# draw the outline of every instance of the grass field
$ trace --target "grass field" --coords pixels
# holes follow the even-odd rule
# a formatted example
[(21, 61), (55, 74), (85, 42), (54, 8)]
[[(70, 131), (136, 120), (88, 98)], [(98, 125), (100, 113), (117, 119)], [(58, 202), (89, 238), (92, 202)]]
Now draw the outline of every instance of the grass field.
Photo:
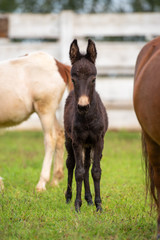
[[(156, 211), (150, 212), (149, 201), (145, 202), (145, 187), (144, 172), (141, 161), (141, 154), (140, 133), (130, 132), (120, 132), (108, 132), (105, 138), (105, 145), (101, 165), (102, 171), (101, 186), (101, 190), (103, 213), (97, 213), (95, 206), (87, 206), (84, 197), (84, 190), (82, 194), (82, 202), (81, 213), (77, 214), (74, 209), (75, 190), (75, 179), (73, 182), (73, 199), (71, 203), (66, 205), (64, 196), (66, 189), (67, 172), (65, 167), (65, 177), (58, 188), (51, 188), (49, 184), (47, 186), (47, 191), (42, 193), (36, 193), (35, 188), (39, 178), (44, 152), (42, 132), (6, 132), (0, 136), (0, 174), (4, 179), (5, 191), (0, 194), (0, 240), (39, 239), (49, 240), (53, 239), (57, 240), (62, 239), (78, 240), (82, 239), (87, 240), (93, 239), (100, 240), (105, 239), (114, 240), (120, 240), (124, 239), (128, 240), (155, 239), (156, 234)], [(91, 190), (93, 194), (93, 182), (91, 178)]]

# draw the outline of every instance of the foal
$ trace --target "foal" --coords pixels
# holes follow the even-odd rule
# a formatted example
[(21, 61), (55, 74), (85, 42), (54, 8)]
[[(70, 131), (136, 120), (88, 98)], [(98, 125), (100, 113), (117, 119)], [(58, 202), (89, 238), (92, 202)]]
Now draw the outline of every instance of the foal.
[(75, 175), (77, 190), (75, 205), (75, 209), (78, 213), (82, 204), (81, 197), (82, 182), (84, 179), (85, 195), (85, 199), (89, 205), (93, 203), (89, 183), (89, 170), (91, 162), (91, 151), (92, 153), (93, 166), (92, 169), (92, 176), (94, 181), (95, 195), (95, 204), (98, 212), (102, 210), (101, 206), (100, 187), (101, 170), (100, 163), (104, 142), (104, 136), (108, 126), (108, 120), (105, 108), (98, 94), (95, 90), (96, 71), (95, 62), (97, 54), (94, 42), (89, 39), (86, 55), (82, 55), (79, 51), (79, 48), (77, 44), (77, 40), (73, 41), (70, 47), (70, 57), (72, 65), (71, 74), (72, 81), (74, 86), (74, 90), (69, 95), (66, 101), (64, 113), (65, 141), (66, 148), (68, 153), (66, 164), (68, 169), (68, 185), (66, 195), (66, 203), (70, 202), (72, 195), (72, 185), (73, 171), (76, 164)]

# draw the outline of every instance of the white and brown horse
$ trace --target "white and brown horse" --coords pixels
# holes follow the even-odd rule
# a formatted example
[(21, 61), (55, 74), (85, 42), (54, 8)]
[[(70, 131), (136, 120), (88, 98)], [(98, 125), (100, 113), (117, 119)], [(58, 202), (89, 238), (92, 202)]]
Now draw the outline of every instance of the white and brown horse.
[[(63, 153), (64, 137), (63, 130), (56, 118), (56, 110), (62, 98), (66, 86), (68, 86), (69, 90), (72, 89), (72, 85), (70, 77), (70, 67), (59, 62), (45, 52), (36, 52), (11, 60), (1, 62), (0, 67), (0, 127), (5, 127), (14, 126), (28, 119), (32, 113), (36, 112), (38, 115), (41, 122), (44, 134), (45, 154), (41, 173), (39, 181), (36, 188), (38, 192), (46, 189), (46, 184), (49, 180), (53, 154), (54, 154), (54, 167), (52, 184), (57, 185), (60, 179), (63, 178)], [(3, 186), (2, 178), (0, 178), (0, 188), (4, 187)]]

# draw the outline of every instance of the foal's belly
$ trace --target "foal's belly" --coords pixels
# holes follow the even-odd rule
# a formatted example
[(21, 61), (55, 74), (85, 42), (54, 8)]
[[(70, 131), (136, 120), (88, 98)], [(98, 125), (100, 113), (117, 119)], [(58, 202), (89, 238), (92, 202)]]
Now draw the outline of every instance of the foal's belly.
[(91, 147), (96, 144), (97, 140), (97, 134), (93, 131), (83, 131), (85, 132), (81, 132), (78, 136), (79, 140), (78, 138), (78, 141), (81, 142), (84, 147)]

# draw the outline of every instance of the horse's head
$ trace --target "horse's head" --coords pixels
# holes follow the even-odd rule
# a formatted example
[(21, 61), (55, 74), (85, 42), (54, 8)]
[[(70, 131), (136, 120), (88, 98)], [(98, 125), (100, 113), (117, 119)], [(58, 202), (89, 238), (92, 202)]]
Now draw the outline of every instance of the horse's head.
[(79, 48), (77, 42), (77, 40), (75, 40), (71, 43), (70, 50), (70, 57), (72, 65), (71, 74), (72, 81), (74, 86), (74, 91), (78, 109), (81, 113), (85, 112), (89, 109), (95, 89), (95, 83), (97, 71), (96, 72), (95, 62), (97, 54), (95, 45), (93, 41), (89, 39), (88, 42), (87, 50), (86, 54), (82, 54), (79, 52)]

